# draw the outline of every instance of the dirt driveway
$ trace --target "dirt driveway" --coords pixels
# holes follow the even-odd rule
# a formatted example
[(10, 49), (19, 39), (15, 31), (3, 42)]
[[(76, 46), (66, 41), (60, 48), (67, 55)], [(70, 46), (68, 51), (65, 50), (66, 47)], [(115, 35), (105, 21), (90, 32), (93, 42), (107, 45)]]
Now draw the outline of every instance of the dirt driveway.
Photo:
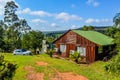
[[(89, 80), (87, 78), (81, 75), (73, 74), (72, 72), (68, 72), (62, 73), (54, 69), (55, 73), (53, 76), (53, 77), (50, 78), (50, 80)], [(44, 80), (44, 73), (40, 73), (36, 72), (32, 66), (26, 66), (25, 69), (27, 72), (27, 76), (26, 74), (27, 80)], [(46, 66), (49, 64), (45, 62), (36, 62), (36, 65), (41, 66)]]

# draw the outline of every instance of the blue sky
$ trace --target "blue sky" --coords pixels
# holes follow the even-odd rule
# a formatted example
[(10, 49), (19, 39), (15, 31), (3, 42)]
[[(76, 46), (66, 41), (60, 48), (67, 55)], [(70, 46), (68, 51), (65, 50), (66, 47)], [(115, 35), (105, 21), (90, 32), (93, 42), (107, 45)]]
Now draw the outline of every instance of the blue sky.
[[(120, 12), (120, 4), (119, 6), (120, 0), (12, 0), (15, 1), (19, 8), (17, 12), (17, 13), (19, 16), (19, 18), (23, 18), (27, 20), (28, 24), (30, 25), (32, 29), (36, 30), (45, 31), (46, 31), (65, 30), (77, 28), (81, 27), (85, 25), (102, 26), (106, 26), (113, 25), (113, 21), (112, 20), (116, 13)], [(7, 1), (11, 1), (9, 0), (0, 0), (0, 19), (3, 19), (4, 6)]]

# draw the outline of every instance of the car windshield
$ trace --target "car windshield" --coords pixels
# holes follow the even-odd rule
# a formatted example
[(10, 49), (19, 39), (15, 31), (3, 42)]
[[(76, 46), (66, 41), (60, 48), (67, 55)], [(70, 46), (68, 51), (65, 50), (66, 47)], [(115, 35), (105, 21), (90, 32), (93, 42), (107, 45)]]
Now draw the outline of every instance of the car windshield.
[(24, 49), (20, 49), (24, 52), (27, 50)]
[(27, 51), (24, 49), (17, 49), (13, 51), (16, 52), (21, 52), (22, 51), (23, 52)]

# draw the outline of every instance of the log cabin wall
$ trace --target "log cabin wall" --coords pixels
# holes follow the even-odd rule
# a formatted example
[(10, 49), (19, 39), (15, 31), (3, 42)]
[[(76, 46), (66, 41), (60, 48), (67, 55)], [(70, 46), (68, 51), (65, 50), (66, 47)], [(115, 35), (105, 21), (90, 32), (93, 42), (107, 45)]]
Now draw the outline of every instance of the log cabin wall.
[(78, 47), (82, 47), (86, 48), (86, 61), (89, 62), (94, 62), (96, 60), (97, 50), (96, 49), (97, 45), (94, 43), (79, 35), (72, 31), (68, 31), (68, 32), (58, 39), (55, 43), (57, 48), (60, 48), (61, 43), (62, 44), (66, 45), (66, 52), (65, 53), (67, 54), (62, 56), (69, 57), (70, 51), (71, 50), (72, 50), (76, 51), (77, 49), (77, 45)]
[(86, 47), (86, 61), (89, 62), (94, 62), (97, 58), (98, 51), (97, 46), (98, 45), (92, 42), (77, 34), (77, 46), (81, 46)]
[(71, 31), (68, 32), (60, 38), (55, 42), (56, 46), (56, 48), (60, 48), (61, 43), (62, 44), (66, 45), (66, 50), (65, 54), (66, 52), (65, 56), (63, 52), (62, 55), (62, 56), (67, 57), (69, 57), (70, 51), (70, 50), (74, 50), (75, 52), (76, 48), (76, 43), (77, 39), (76, 41), (77, 37), (76, 39), (76, 33), (75, 33)]

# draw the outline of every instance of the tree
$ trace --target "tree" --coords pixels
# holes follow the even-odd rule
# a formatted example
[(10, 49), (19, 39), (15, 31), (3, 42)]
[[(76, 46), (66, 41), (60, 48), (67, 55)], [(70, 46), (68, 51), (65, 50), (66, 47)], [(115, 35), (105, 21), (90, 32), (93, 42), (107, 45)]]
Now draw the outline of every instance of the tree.
[(27, 32), (29, 32), (31, 28), (30, 27), (25, 19), (20, 19), (22, 20), (19, 19), (16, 13), (18, 7), (15, 3), (14, 1), (9, 1), (11, 2), (7, 2), (4, 8), (5, 8), (4, 15), (5, 29), (5, 39), (4, 37), (5, 44), (5, 48), (11, 49), (12, 50), (16, 48), (21, 48), (21, 41), (22, 35), (26, 33)]
[(3, 20), (0, 20), (0, 26), (4, 26), (4, 24)]
[(117, 49), (120, 53), (120, 30), (116, 32), (114, 37), (114, 41), (116, 44), (116, 51)]
[(108, 28), (108, 34), (115, 39), (114, 40), (114, 41), (116, 45), (116, 49), (118, 54), (112, 58), (110, 62), (109, 63), (105, 65), (105, 69), (109, 72), (114, 74), (116, 76), (120, 75), (120, 13), (118, 13), (118, 15), (117, 13), (113, 19), (115, 26), (115, 27)]
[(12, 26), (19, 21), (19, 19), (17, 15), (14, 13), (16, 12), (18, 7), (15, 3), (16, 2), (11, 1), (9, 2), (7, 2), (4, 8), (5, 8), (4, 17), (4, 21), (7, 25)]
[(3, 48), (4, 41), (3, 40), (4, 33), (3, 24), (4, 24), (1, 20), (0, 23), (0, 48)]
[(120, 30), (120, 29), (119, 29), (115, 27), (110, 27), (106, 29), (106, 35), (111, 36), (109, 37), (115, 38), (116, 31), (117, 32), (119, 32)]
[(7, 2), (4, 8), (5, 8), (4, 15), (4, 22), (6, 25), (7, 26), (8, 26), (5, 32), (5, 40), (6, 48), (8, 48), (9, 50), (10, 45), (12, 49), (17, 48), (17, 44), (16, 46), (18, 35), (18, 29), (16, 29), (20, 26), (16, 24), (19, 24), (19, 19), (16, 13), (14, 12), (16, 12), (18, 7), (15, 3), (16, 2), (11, 1), (9, 2)]
[(94, 30), (94, 26), (88, 26), (88, 30)]
[(88, 28), (85, 24), (82, 29), (85, 31), (89, 30), (88, 29)]
[(18, 25), (20, 27), (17, 27), (16, 33), (18, 37), (17, 40), (16, 46), (19, 48), (21, 48), (22, 44), (21, 42), (23, 42), (21, 40), (23, 35), (30, 31), (31, 29), (31, 27), (30, 27), (25, 19), (21, 19), (17, 25), (16, 23), (16, 27)]
[(120, 13), (117, 13), (113, 19), (113, 21), (115, 24), (116, 28), (120, 28)]
[(92, 25), (88, 26), (84, 25), (82, 29), (85, 31), (92, 30), (94, 30), (94, 26), (90, 26)]
[(19, 32), (23, 33), (24, 32), (25, 33), (30, 31), (31, 29), (31, 27), (30, 27), (25, 19), (21, 19), (20, 21), (20, 25)]
[(30, 38), (29, 33), (27, 33), (23, 35), (22, 42), (22, 48), (26, 49), (30, 49), (30, 42), (29, 44)]
[(28, 33), (23, 35), (22, 43), (23, 47), (24, 48), (30, 48), (34, 50), (35, 53), (36, 51), (36, 49), (39, 48), (40, 49), (42, 45), (42, 41), (44, 38), (44, 36), (41, 31), (31, 31)]

